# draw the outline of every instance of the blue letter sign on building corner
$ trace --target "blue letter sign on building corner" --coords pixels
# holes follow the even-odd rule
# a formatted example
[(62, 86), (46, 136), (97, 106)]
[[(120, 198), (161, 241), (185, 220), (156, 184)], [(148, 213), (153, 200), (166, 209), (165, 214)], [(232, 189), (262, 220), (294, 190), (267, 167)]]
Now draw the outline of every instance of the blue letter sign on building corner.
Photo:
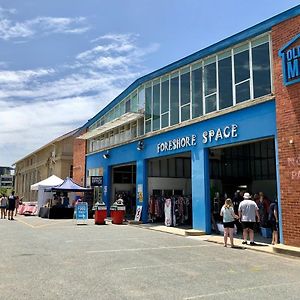
[(282, 61), (283, 78), (285, 86), (290, 85), (299, 82), (300, 82), (300, 33), (297, 35), (280, 49), (279, 52), (279, 56), (281, 57)]

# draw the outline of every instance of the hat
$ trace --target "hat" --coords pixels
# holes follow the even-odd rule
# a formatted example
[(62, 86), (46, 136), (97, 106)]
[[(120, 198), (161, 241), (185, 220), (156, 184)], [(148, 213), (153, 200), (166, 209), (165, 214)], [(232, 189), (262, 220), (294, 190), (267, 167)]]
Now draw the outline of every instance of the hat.
[(244, 193), (243, 198), (246, 199), (251, 199), (251, 195), (248, 193)]

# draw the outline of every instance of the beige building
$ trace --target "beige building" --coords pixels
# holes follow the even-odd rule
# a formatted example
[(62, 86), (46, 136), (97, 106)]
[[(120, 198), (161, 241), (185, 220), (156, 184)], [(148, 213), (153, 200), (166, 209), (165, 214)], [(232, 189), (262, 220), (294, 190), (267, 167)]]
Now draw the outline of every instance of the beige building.
[(21, 197), (24, 196), (24, 201), (36, 201), (37, 193), (36, 191), (31, 191), (30, 186), (35, 183), (45, 179), (52, 175), (56, 175), (64, 180), (67, 176), (72, 177), (73, 173), (73, 148), (74, 140), (78, 135), (78, 129), (61, 136), (19, 160), (15, 163), (15, 193)]

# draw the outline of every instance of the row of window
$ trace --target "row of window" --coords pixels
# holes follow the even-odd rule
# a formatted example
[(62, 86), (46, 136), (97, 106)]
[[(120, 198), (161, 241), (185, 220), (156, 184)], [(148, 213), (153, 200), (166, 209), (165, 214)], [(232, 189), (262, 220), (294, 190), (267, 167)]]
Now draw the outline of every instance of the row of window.
[[(138, 135), (161, 129), (216, 111), (230, 107), (250, 99), (254, 99), (271, 93), (272, 88), (270, 62), (269, 35), (260, 37), (187, 66), (170, 74), (160, 77), (140, 87), (90, 127), (89, 130), (96, 128), (116, 118), (129, 111), (136, 112), (144, 107), (145, 113), (144, 125), (139, 127)], [(111, 132), (99, 138), (105, 142), (93, 142), (96, 146), (91, 146), (90, 150), (95, 151), (107, 146), (122, 142), (117, 133)]]
[(271, 83), (270, 60), (269, 43), (268, 36), (256, 40), (248, 42), (240, 46), (221, 53), (197, 63), (189, 66), (167, 76), (162, 77), (146, 85), (145, 92), (145, 133), (157, 130), (222, 109), (232, 106), (247, 100), (257, 98), (271, 93)]

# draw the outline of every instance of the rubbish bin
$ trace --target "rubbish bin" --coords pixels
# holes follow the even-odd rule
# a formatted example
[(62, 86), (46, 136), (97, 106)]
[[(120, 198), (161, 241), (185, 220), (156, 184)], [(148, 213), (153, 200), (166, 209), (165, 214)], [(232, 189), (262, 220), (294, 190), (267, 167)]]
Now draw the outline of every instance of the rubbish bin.
[(105, 219), (107, 216), (107, 210), (104, 202), (97, 202), (94, 207), (95, 213), (95, 224), (97, 225), (101, 225), (105, 224)]
[(123, 224), (123, 220), (125, 215), (125, 207), (122, 199), (118, 199), (111, 207), (110, 209), (111, 213), (111, 217), (113, 225), (114, 224)]

